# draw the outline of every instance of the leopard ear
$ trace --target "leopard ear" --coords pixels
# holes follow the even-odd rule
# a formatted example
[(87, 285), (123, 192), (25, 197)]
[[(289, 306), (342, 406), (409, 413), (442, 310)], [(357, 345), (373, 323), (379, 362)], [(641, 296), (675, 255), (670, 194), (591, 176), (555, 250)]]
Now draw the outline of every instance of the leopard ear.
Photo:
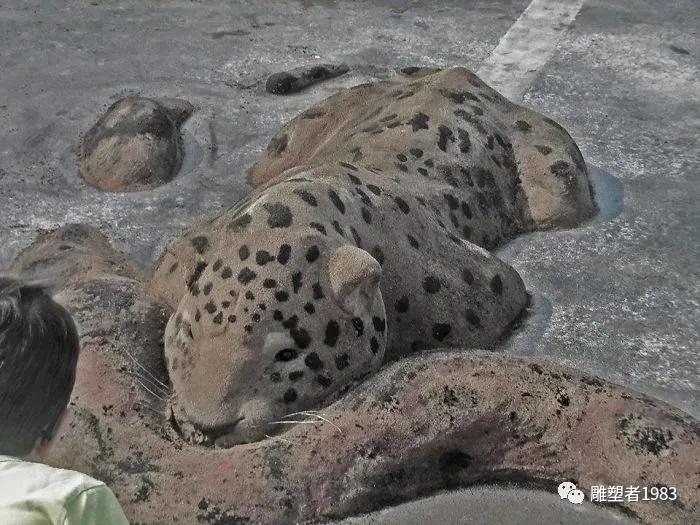
[(159, 97), (151, 99), (166, 108), (178, 128), (188, 119), (195, 109), (194, 106), (187, 101), (183, 99), (164, 97)]
[(361, 316), (371, 309), (378, 291), (381, 274), (381, 266), (368, 252), (354, 246), (344, 245), (334, 250), (329, 259), (329, 274), (331, 288), (335, 299), (343, 310), (355, 316)]

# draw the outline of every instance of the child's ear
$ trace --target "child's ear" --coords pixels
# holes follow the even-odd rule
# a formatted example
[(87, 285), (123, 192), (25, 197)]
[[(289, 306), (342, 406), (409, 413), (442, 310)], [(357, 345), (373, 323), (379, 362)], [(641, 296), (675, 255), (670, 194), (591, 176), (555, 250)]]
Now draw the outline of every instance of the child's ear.
[(64, 408), (59, 415), (53, 425), (43, 431), (34, 448), (29, 455), (29, 459), (43, 461), (47, 458), (54, 443), (54, 438), (63, 431), (67, 429), (66, 421), (69, 419), (69, 415), (68, 408)]
[(354, 246), (344, 245), (334, 250), (329, 259), (329, 271), (330, 283), (334, 298), (344, 311), (358, 317), (368, 312), (372, 307), (379, 285), (381, 274), (381, 265), (367, 252)]

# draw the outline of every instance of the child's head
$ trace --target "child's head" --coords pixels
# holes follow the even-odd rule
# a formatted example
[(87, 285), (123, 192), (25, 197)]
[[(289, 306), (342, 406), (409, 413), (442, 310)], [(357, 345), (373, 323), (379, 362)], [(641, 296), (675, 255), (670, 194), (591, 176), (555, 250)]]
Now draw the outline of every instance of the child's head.
[(23, 456), (30, 454), (40, 441), (50, 439), (55, 426), (68, 403), (74, 383), (79, 349), (79, 340), (75, 325), (69, 313), (49, 296), (42, 287), (0, 277), (0, 454)]

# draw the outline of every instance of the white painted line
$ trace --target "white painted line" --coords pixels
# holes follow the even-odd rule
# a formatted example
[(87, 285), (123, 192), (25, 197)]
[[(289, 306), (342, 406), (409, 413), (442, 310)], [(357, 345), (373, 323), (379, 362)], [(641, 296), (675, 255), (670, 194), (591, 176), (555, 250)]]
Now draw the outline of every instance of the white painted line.
[(577, 15), (586, 0), (533, 0), (504, 36), (488, 58), (483, 62), (477, 73), (482, 79), (502, 94), (514, 102), (520, 102), (523, 95), (534, 79), (538, 71), (549, 59), (554, 52), (562, 35)]

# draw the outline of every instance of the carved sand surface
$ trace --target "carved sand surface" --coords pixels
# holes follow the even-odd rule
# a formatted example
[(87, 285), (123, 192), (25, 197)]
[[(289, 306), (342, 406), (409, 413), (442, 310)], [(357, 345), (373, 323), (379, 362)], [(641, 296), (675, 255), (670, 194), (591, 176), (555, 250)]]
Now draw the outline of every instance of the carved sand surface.
[(234, 206), (194, 226), (167, 249), (156, 265), (151, 289), (175, 312), (165, 332), (165, 355), (174, 389), (173, 410), (182, 431), (194, 441), (233, 445), (262, 439), (268, 432), (268, 424), (291, 412), (317, 408), (357, 380), (375, 372), (383, 363), (438, 346), (492, 347), (521, 315), (528, 299), (524, 284), (515, 270), (487, 251), (526, 231), (578, 224), (592, 215), (595, 207), (584, 160), (570, 136), (552, 120), (508, 102), (467, 69), (455, 68), (401, 81), (362, 85), (342, 92), (310, 108), (282, 128), (249, 174), (256, 191)]
[(89, 131), (83, 137), (79, 148), (78, 163), (79, 174), (86, 183), (106, 191), (138, 191), (154, 188), (171, 180), (180, 168), (183, 154), (179, 128), (195, 109), (187, 101), (169, 98), (149, 98), (130, 96), (115, 102)]
[(700, 509), (699, 423), (679, 410), (634, 391), (548, 363), (478, 350), (495, 347), (518, 321), (528, 301), (525, 286), (515, 270), (488, 251), (523, 232), (576, 225), (589, 218), (595, 209), (584, 162), (568, 133), (547, 118), (509, 103), (465, 69), (413, 75), (404, 82), (358, 86), (311, 108), (283, 127), (249, 175), (256, 188), (246, 200), (193, 226), (165, 251), (148, 282), (93, 228), (76, 224), (43, 234), (17, 258), (12, 270), (22, 276), (58, 275), (57, 296), (75, 314), (84, 344), (70, 414), (50, 461), (55, 465), (80, 470), (109, 482), (133, 523), (290, 523), (344, 518), (447, 489), (501, 482), (553, 491), (560, 481), (571, 480), (588, 495), (592, 485), (675, 486), (682, 498), (673, 502), (623, 502), (618, 509), (646, 523), (689, 523)]
[[(133, 525), (264, 523), (510, 523), (598, 523), (588, 510), (607, 515), (599, 523), (700, 524), (700, 386), (698, 255), (700, 45), (696, 1), (495, 0), (486, 2), (174, 1), (121, 0), (109, 2), (4, 2), (0, 7), (0, 92), (0, 272), (47, 283), (79, 323), (82, 345), (76, 388), (49, 462), (103, 479), (113, 488)], [(594, 486), (677, 490), (678, 501), (595, 503)], [(586, 495), (581, 505), (558, 496), (560, 483), (575, 483)]]
[[(697, 514), (700, 454), (698, 422), (676, 409), (636, 392), (544, 362), (463, 349), (431, 351), (390, 364), (321, 411), (329, 423), (297, 425), (280, 435), (260, 442), (223, 449), (193, 445), (179, 437), (166, 415), (167, 375), (162, 363), (160, 335), (168, 315), (145, 297), (144, 286), (127, 267), (110, 274), (123, 257), (104, 248), (105, 241), (96, 230), (83, 226), (68, 226), (47, 234), (25, 251), (13, 270), (21, 274), (62, 245), (65, 259), (54, 261), (65, 277), (56, 297), (71, 308), (79, 325), (83, 347), (69, 418), (62, 428), (50, 460), (53, 465), (80, 470), (107, 481), (115, 491), (132, 523), (288, 523), (337, 518), (360, 513), (446, 489), (502, 481), (552, 491), (561, 480), (572, 480), (588, 494), (592, 484), (663, 485), (676, 486), (682, 498), (675, 502), (624, 503), (622, 510), (646, 523), (690, 523)], [(92, 261), (90, 267), (78, 264), (75, 251)]]

